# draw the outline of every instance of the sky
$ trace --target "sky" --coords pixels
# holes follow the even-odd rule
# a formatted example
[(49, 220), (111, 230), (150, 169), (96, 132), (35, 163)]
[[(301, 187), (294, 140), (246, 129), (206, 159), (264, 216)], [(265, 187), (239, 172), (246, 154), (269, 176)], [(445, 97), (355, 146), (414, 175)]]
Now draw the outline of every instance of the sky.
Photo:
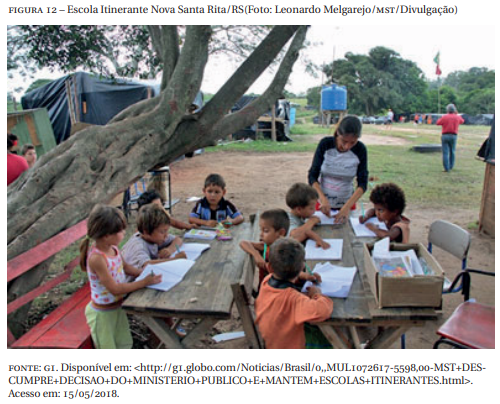
[[(472, 26), (456, 27), (431, 25), (427, 26), (393, 26), (389, 25), (365, 26), (313, 26), (308, 31), (308, 39), (313, 45), (303, 50), (303, 54), (319, 65), (343, 58), (346, 52), (352, 52), (358, 54), (367, 54), (374, 46), (383, 46), (391, 49), (400, 54), (402, 58), (414, 61), (429, 79), (436, 79), (434, 57), (440, 51), (441, 69), (444, 77), (451, 72), (459, 70), (467, 70), (472, 67), (484, 67), (495, 70), (494, 37), (494, 26)], [(237, 68), (237, 63), (228, 61), (224, 56), (210, 59), (205, 72), (202, 92), (215, 93)], [(296, 94), (305, 93), (308, 88), (321, 85), (324, 79), (320, 73), (316, 78), (304, 72), (304, 66), (299, 60), (296, 64), (286, 89)], [(251, 87), (249, 92), (262, 93), (272, 79), (272, 74), (267, 72)], [(17, 79), (7, 81), (8, 92), (19, 85), (26, 89), (30, 83)], [(64, 73), (43, 71), (36, 78), (60, 78)]]
[[(443, 78), (451, 72), (459, 70), (467, 70), (472, 67), (485, 67), (495, 70), (494, 38), (494, 26), (468, 26), (463, 29), (459, 27), (437, 26), (315, 26), (310, 28), (307, 39), (315, 45), (303, 51), (309, 58), (319, 65), (343, 58), (346, 52), (352, 52), (358, 54), (367, 54), (372, 47), (381, 46), (389, 48), (400, 54), (402, 58), (414, 61), (424, 73), (428, 79), (436, 79), (436, 65), (433, 60), (439, 51)], [(297, 62), (286, 89), (297, 94), (305, 91), (309, 88), (322, 84), (322, 76), (315, 78), (303, 72), (304, 68)], [(215, 91), (229, 75), (231, 68), (222, 60), (208, 67), (205, 77), (204, 90), (210, 92)], [(257, 93), (262, 92), (272, 76), (268, 73), (250, 90)]]

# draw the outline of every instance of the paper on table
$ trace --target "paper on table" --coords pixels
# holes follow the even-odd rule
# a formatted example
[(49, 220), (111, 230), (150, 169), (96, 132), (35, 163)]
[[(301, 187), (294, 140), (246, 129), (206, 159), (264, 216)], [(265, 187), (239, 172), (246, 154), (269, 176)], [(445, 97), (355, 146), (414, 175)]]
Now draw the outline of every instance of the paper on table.
[(162, 282), (158, 284), (147, 286), (150, 288), (165, 291), (169, 290), (182, 281), (182, 280), (186, 274), (195, 263), (194, 261), (185, 259), (168, 261), (156, 264), (147, 265), (142, 272), (136, 279), (136, 281), (143, 279), (152, 272), (156, 275), (162, 275)]
[(194, 261), (206, 250), (210, 248), (210, 244), (194, 243), (183, 243), (179, 248), (180, 252), (185, 252), (188, 260), (190, 260)]
[(342, 257), (343, 241), (342, 239), (324, 239), (324, 241), (330, 244), (330, 248), (326, 249), (321, 248), (316, 246), (316, 242), (313, 240), (307, 240), (306, 244), (305, 253), (306, 251), (305, 258), (307, 260), (341, 260)]
[(356, 236), (359, 237), (376, 237), (376, 234), (367, 228), (365, 224), (368, 223), (372, 223), (378, 226), (380, 229), (387, 230), (385, 223), (381, 222), (375, 217), (371, 218), (362, 224), (359, 221), (359, 217), (350, 217), (350, 221)]
[(320, 211), (316, 211), (314, 214), (314, 216), (316, 216), (320, 218), (320, 225), (334, 225), (334, 217), (337, 215), (338, 211), (339, 210), (331, 210), (331, 217), (329, 217), (322, 212)]
[(333, 265), (329, 263), (325, 263), (323, 264), (317, 264), (314, 269), (313, 273), (317, 273), (321, 275), (322, 281), (321, 283), (317, 285), (309, 281), (304, 284), (302, 291), (306, 293), (308, 286), (317, 286), (321, 289), (321, 293), (329, 297), (346, 298), (349, 294), (357, 268), (355, 267), (342, 267)]

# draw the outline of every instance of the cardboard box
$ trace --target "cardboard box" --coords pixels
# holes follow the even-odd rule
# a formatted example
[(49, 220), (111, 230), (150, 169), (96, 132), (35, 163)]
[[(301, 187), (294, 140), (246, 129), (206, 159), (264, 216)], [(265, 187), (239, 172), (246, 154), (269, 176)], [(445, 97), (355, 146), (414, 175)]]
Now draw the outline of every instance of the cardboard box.
[(379, 308), (392, 307), (422, 307), (441, 308), (442, 300), (442, 291), (444, 279), (444, 272), (439, 264), (421, 243), (417, 244), (390, 244), (390, 251), (405, 251), (411, 249), (415, 250), (418, 257), (423, 257), (432, 271), (434, 275), (415, 275), (412, 277), (386, 277), (380, 276), (371, 257), (371, 253), (373, 249), (373, 244), (364, 244), (364, 266), (372, 292), (377, 300)]

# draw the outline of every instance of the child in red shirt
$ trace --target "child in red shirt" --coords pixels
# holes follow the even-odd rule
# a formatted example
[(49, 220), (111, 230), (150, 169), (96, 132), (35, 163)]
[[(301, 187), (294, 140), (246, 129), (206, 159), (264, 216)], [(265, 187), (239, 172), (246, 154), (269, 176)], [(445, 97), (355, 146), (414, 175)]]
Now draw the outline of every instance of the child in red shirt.
[(304, 322), (320, 322), (329, 318), (333, 310), (333, 303), (331, 299), (321, 294), (320, 290), (315, 287), (309, 287), (307, 294), (303, 294), (293, 283), (305, 267), (305, 252), (303, 246), (295, 240), (290, 238), (282, 238), (273, 243), (270, 251), (269, 264), (272, 273), (264, 279), (259, 295), (255, 303), (256, 321), (260, 332), (268, 349), (304, 349), (306, 345)]

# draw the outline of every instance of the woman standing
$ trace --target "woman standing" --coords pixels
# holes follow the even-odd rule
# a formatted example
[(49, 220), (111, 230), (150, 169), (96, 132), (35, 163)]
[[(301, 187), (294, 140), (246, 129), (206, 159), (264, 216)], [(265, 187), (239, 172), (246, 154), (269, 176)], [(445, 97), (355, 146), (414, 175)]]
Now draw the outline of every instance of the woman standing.
[(9, 185), (17, 179), (23, 172), (29, 168), (27, 161), (23, 157), (19, 156), (13, 152), (14, 147), (16, 147), (18, 142), (17, 136), (8, 133), (7, 138), (8, 147), (7, 152), (7, 185)]
[[(312, 164), (309, 171), (308, 181), (318, 192), (321, 205), (321, 211), (329, 217), (331, 209), (340, 209), (335, 218), (336, 223), (343, 223), (349, 215), (351, 209), (366, 191), (368, 182), (367, 157), (367, 151), (365, 145), (359, 141), (361, 134), (362, 126), (361, 122), (356, 116), (348, 115), (341, 120), (333, 136), (326, 137), (321, 140), (316, 150)], [(357, 181), (357, 187), (354, 191), (353, 182), (354, 177)]]

